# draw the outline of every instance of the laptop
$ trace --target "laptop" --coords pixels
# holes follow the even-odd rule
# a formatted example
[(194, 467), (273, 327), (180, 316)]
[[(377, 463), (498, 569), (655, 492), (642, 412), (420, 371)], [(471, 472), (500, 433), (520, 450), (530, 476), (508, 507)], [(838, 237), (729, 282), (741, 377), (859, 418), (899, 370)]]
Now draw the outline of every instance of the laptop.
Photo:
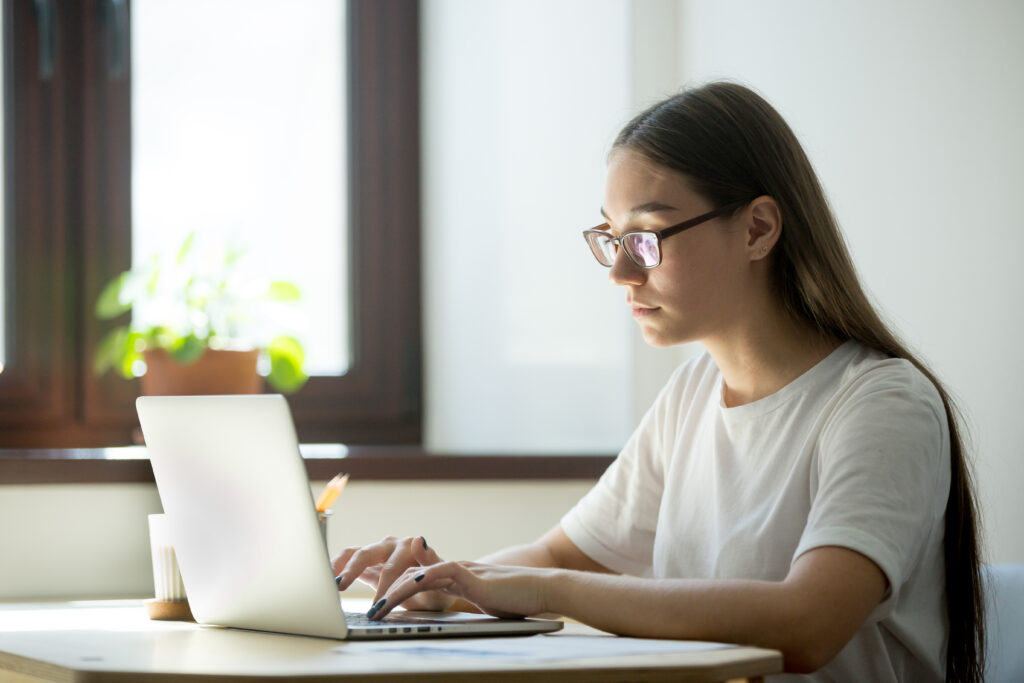
[(198, 623), (244, 629), (340, 639), (367, 639), (435, 636), (504, 635), (539, 633), (560, 630), (563, 622), (540, 619), (503, 619), (477, 614), (396, 610), (380, 621), (366, 620), (363, 613), (345, 614), (333, 576), (330, 559), (316, 517), (315, 505), (287, 402), (282, 395), (243, 395), (235, 396), (141, 396), (137, 401), (137, 412), (192, 613)]

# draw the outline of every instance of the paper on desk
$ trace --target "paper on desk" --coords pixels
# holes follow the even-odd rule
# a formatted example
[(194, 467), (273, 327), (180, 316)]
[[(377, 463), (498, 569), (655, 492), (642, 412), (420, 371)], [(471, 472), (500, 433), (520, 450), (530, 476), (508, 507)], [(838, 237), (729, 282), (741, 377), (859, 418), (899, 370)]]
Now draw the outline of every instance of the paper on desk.
[(604, 636), (550, 636), (539, 635), (527, 637), (511, 637), (498, 640), (493, 639), (423, 642), (415, 645), (399, 644), (395, 641), (372, 643), (362, 642), (359, 649), (408, 655), (449, 658), (469, 658), (549, 660), (565, 660), (650, 654), (696, 652), (732, 647), (728, 644), (708, 642), (659, 640)]

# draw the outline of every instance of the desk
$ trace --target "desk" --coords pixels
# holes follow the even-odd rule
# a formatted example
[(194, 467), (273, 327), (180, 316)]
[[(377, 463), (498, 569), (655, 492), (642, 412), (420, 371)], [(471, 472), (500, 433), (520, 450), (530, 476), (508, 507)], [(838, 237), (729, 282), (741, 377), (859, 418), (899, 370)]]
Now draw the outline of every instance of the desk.
[[(622, 656), (535, 660), (505, 655), (481, 656), (470, 651), (471, 646), (508, 644), (509, 638), (429, 639), (398, 641), (352, 642), (205, 627), (189, 623), (149, 621), (141, 601), (96, 601), (92, 602), (0, 604), (0, 682), (35, 683), (39, 681), (110, 682), (162, 682), (185, 679), (191, 683), (300, 680), (308, 683), (363, 680), (426, 682), (486, 680), (490, 682), (513, 681), (722, 681), (736, 679), (760, 680), (761, 676), (781, 672), (783, 658), (777, 651), (748, 647), (726, 647), (719, 649)], [(562, 638), (558, 645), (574, 643), (576, 637), (615, 638), (578, 624), (569, 624), (557, 634), (526, 638)], [(451, 646), (465, 643), (467, 655), (439, 656), (428, 645)]]

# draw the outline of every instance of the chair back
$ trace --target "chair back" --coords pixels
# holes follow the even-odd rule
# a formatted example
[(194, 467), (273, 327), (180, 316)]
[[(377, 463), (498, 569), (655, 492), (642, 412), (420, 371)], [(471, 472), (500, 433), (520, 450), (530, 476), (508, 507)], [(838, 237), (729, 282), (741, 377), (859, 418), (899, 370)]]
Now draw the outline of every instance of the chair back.
[(983, 572), (987, 611), (986, 620), (988, 645), (986, 653), (987, 663), (985, 678), (986, 683), (1021, 683), (1024, 679), (1024, 563), (1006, 563), (985, 566)]

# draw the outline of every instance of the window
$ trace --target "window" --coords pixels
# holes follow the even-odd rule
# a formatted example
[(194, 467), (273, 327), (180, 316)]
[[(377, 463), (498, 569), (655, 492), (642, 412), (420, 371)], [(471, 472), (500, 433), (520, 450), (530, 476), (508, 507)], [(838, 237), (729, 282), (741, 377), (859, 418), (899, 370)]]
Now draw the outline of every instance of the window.
[(301, 340), (306, 352), (306, 370), (317, 376), (341, 376), (349, 367), (348, 328), (345, 149), (344, 5), (336, 0), (300, 0), (283, 13), (280, 4), (247, 0), (134, 0), (132, 7), (132, 264), (146, 263), (156, 253), (171, 259), (192, 231), (208, 249), (226, 243), (245, 251), (250, 271), (296, 283), (303, 295), (296, 306), (302, 313), (280, 323)]
[[(92, 374), (91, 360), (98, 341), (109, 325), (94, 318), (93, 307), (102, 285), (145, 254), (179, 240), (191, 228), (241, 229), (250, 237), (262, 229), (278, 236), (248, 239), (253, 257), (286, 268), (270, 274), (299, 282), (314, 310), (316, 335), (306, 342), (311, 381), (289, 398), (301, 440), (358, 443), (412, 443), (421, 439), (419, 275), (418, 3), (413, 0), (354, 0), (346, 6), (331, 0), (303, 0), (262, 10), (260, 2), (216, 2), (4, 0), (2, 32), (4, 62), (3, 285), (4, 324), (0, 329), (0, 446), (59, 447), (118, 445), (131, 443), (137, 382)], [(217, 43), (229, 49), (232, 62), (207, 50)], [(192, 172), (171, 162), (192, 157)], [(194, 103), (221, 105), (221, 110), (191, 108)], [(218, 119), (234, 119), (235, 128), (214, 125)], [(280, 175), (280, 166), (290, 160), (296, 165)], [(243, 42), (231, 48), (227, 33)], [(259, 136), (247, 151), (247, 134)]]
[[(0, 373), (3, 373), (6, 344), (5, 340), (6, 310), (4, 289), (5, 277), (4, 243), (6, 239), (4, 212), (5, 199), (4, 194), (4, 178), (6, 163), (0, 163)], [(6, 131), (3, 107), (0, 105), (0, 160), (7, 159), (4, 152)], [(3, 56), (5, 52), (6, 43), (3, 39), (4, 29), (4, 12), (0, 11), (0, 62), (4, 62)], [(6, 101), (4, 85), (5, 81), (3, 68), (0, 68), (0, 99)]]

